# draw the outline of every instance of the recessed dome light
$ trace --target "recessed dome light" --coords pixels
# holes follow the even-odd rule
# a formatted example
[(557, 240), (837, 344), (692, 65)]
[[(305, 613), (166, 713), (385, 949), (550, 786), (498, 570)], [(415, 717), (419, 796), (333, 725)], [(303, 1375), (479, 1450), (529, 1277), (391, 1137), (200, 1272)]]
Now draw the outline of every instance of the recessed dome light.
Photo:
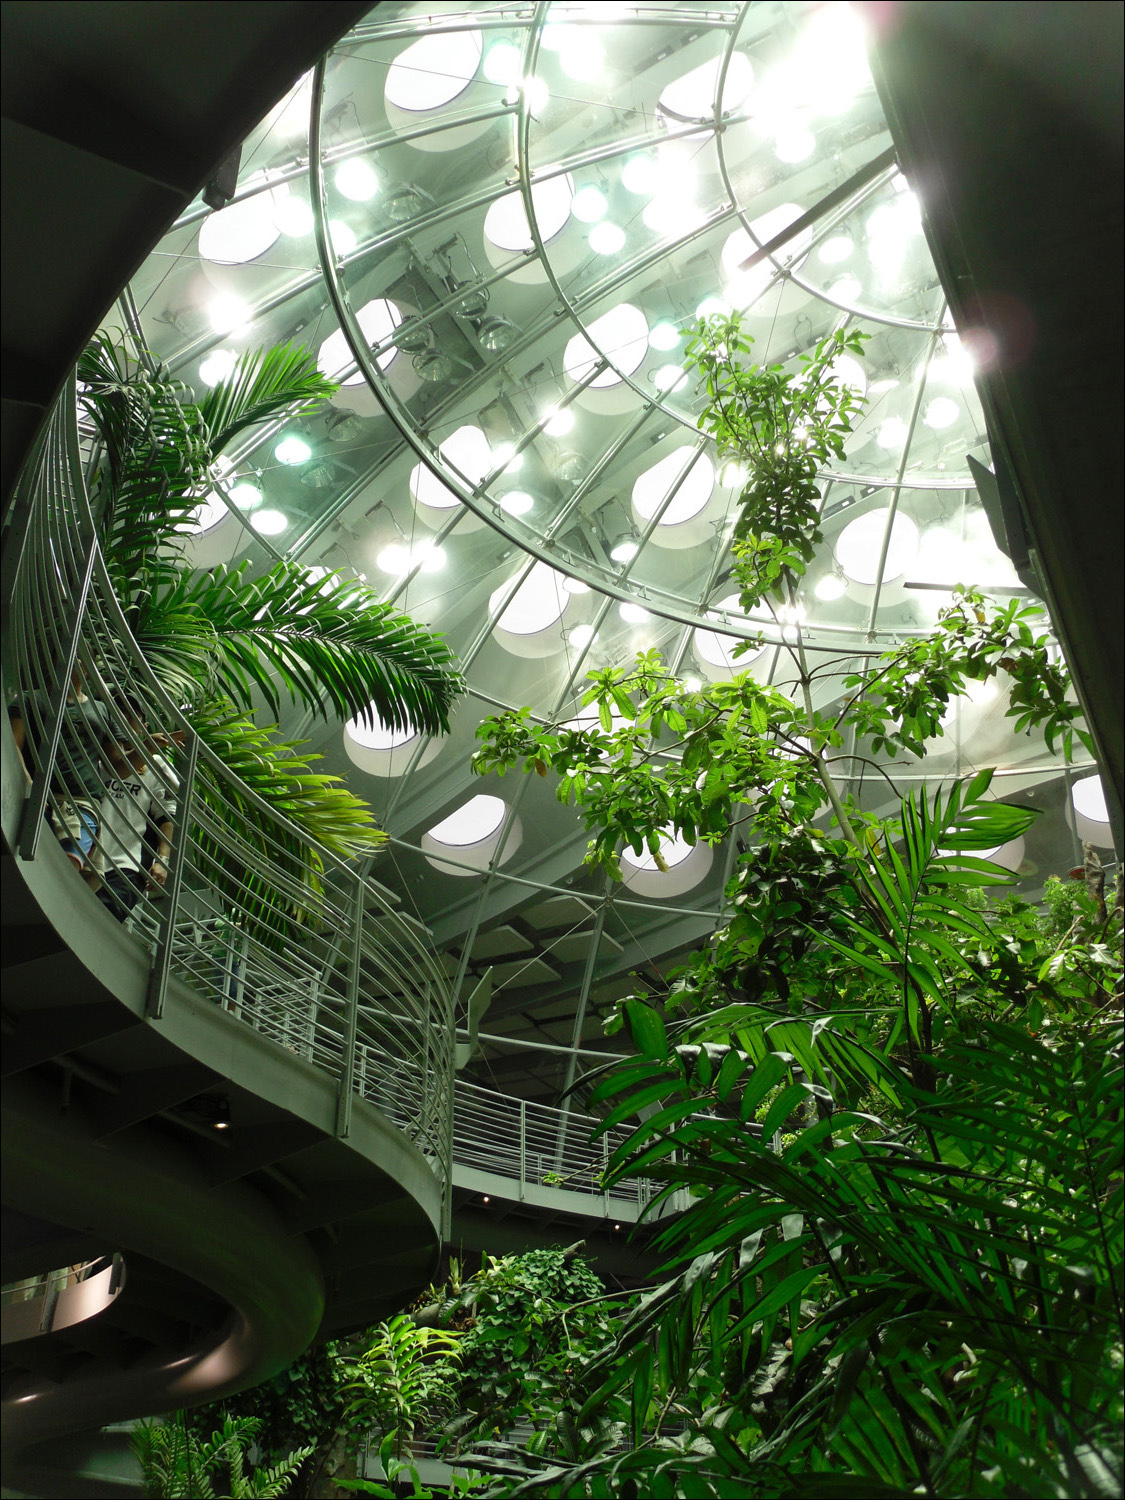
[(481, 32), (474, 30), (446, 33), (436, 32), (407, 47), (395, 60), (388, 71), (385, 86), (385, 99), (401, 110), (416, 112), (439, 108), (449, 103), (464, 91), (477, 72), (483, 48)]
[(250, 518), (250, 524), (255, 530), (264, 535), (279, 535), (287, 529), (289, 524), (288, 518), (280, 511), (273, 509), (260, 509), (253, 512)]
[(631, 603), (621, 603), (618, 609), (618, 614), (622, 621), (628, 624), (640, 624), (651, 618), (649, 611), (642, 606)]
[[(367, 302), (356, 315), (356, 320), (369, 349), (384, 344), (403, 320), (400, 311), (392, 302), (380, 298)], [(355, 362), (343, 329), (333, 332), (322, 344), (318, 356), (318, 369), (328, 378), (339, 379), (345, 370), (351, 369)], [(397, 346), (390, 344), (378, 357), (376, 362), (380, 370), (386, 370), (398, 354)], [(342, 386), (362, 385), (364, 377), (361, 371), (356, 370), (341, 379)]]
[[(535, 247), (521, 192), (515, 191), (503, 196), (491, 204), (485, 216), (484, 233), (488, 240), (499, 249), (515, 252), (529, 251)], [(545, 243), (554, 238), (569, 220), (574, 192), (572, 180), (568, 173), (531, 184), (531, 201), (540, 238)]]
[(572, 595), (578, 595), (585, 594), (590, 592), (590, 586), (582, 580), (572, 577), (566, 577), (563, 583), (563, 587), (566, 592)]
[(656, 192), (659, 185), (659, 173), (656, 163), (652, 157), (645, 155), (629, 157), (622, 168), (622, 182), (627, 191), (639, 197), (650, 197)]
[[(754, 659), (766, 649), (765, 645), (736, 658), (733, 654), (743, 638), (718, 631), (698, 628), (694, 632), (694, 647), (697, 657), (709, 665), (733, 673), (744, 671)], [(717, 601), (715, 608), (707, 611), (707, 619), (719, 619), (721, 613), (728, 615), (741, 615), (739, 595), (730, 594)]]
[[(660, 831), (658, 835), (661, 853), (666, 869), (663, 873), (667, 873), (689, 857), (695, 846), (686, 842), (682, 836), (669, 827)], [(636, 854), (631, 848), (626, 848), (621, 855), (622, 862), (640, 871), (656, 871), (658, 867), (655, 856), (650, 853), (646, 845), (640, 854)]]
[(825, 264), (834, 265), (846, 260), (854, 251), (854, 242), (850, 236), (845, 234), (833, 236), (823, 242), (818, 249), (818, 256)]
[(290, 466), (298, 466), (308, 461), (312, 453), (310, 445), (303, 439), (292, 434), (283, 437), (275, 446), (274, 455), (280, 463)]
[(923, 416), (924, 424), (934, 430), (943, 430), (954, 424), (960, 415), (961, 409), (958, 403), (950, 398), (939, 396), (928, 403)]
[(192, 511), (183, 529), (196, 534), (201, 534), (211, 530), (228, 517), (229, 510), (222, 497), (213, 491), (203, 502)]
[(500, 498), (500, 508), (506, 513), (513, 516), (522, 516), (529, 513), (534, 508), (534, 501), (532, 496), (524, 491), (515, 490), (507, 493)]
[(593, 625), (586, 623), (580, 623), (571, 628), (568, 634), (568, 643), (576, 649), (580, 650), (584, 649), (594, 641), (596, 634)]
[(649, 333), (649, 343), (652, 348), (662, 352), (666, 352), (676, 347), (680, 341), (682, 336), (674, 324), (667, 322), (661, 322), (654, 326)]
[(404, 747), (419, 738), (419, 731), (409, 722), (404, 726), (396, 729), (387, 725), (378, 714), (373, 711), (370, 723), (358, 716), (350, 720), (346, 727), (347, 734), (358, 744), (369, 749), (388, 751)]
[(287, 237), (300, 238), (310, 234), (314, 227), (314, 217), (309, 203), (290, 190), (277, 189), (274, 194), (275, 200), (273, 212), (274, 220), (280, 232)]
[(639, 551), (639, 544), (635, 539), (625, 538), (616, 543), (611, 549), (609, 555), (612, 561), (624, 564), (633, 560)]
[(367, 201), (374, 197), (379, 187), (379, 179), (371, 165), (363, 159), (353, 157), (338, 164), (332, 177), (336, 188), (345, 197), (352, 201), (361, 202)]
[(586, 185), (575, 193), (571, 206), (572, 215), (580, 221), (593, 224), (604, 218), (608, 208), (608, 202), (604, 194), (594, 185)]
[(592, 228), (589, 237), (589, 243), (591, 250), (600, 255), (612, 255), (618, 253), (626, 243), (625, 231), (619, 226), (609, 221), (602, 221)]
[[(715, 97), (724, 60), (722, 56), (717, 56), (689, 71), (665, 87), (659, 96), (658, 110), (689, 120), (710, 120), (715, 115)], [(720, 113), (725, 114), (736, 110), (750, 92), (753, 81), (753, 71), (750, 61), (743, 53), (735, 52), (730, 57), (724, 81)]]
[(238, 356), (232, 351), (218, 348), (208, 355), (200, 364), (199, 375), (202, 382), (209, 387), (213, 387), (230, 375), (235, 367)]

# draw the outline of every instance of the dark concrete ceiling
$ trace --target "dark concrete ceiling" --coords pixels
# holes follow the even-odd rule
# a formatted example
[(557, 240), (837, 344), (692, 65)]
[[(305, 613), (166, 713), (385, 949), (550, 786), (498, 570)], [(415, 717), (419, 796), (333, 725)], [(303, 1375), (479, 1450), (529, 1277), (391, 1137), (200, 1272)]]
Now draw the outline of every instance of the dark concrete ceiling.
[(210, 178), (216, 167), (311, 64), (372, 6), (350, 0), (260, 0), (256, 3), (114, 0), (5, 1), (2, 11), (3, 163), (3, 491), (5, 500), (26, 449), (84, 343), (121, 288), (170, 223)]
[(1120, 848), (1123, 752), (1122, 712), (1123, 402), (1122, 309), (1122, 5), (1115, 3), (980, 4), (964, 0), (919, 0), (915, 3), (861, 5), (877, 35), (872, 66), (903, 169), (924, 204), (927, 237), (958, 328), (985, 330), (995, 344), (994, 362), (977, 377), (998, 471), (1010, 470), (1031, 548), (1098, 747)]

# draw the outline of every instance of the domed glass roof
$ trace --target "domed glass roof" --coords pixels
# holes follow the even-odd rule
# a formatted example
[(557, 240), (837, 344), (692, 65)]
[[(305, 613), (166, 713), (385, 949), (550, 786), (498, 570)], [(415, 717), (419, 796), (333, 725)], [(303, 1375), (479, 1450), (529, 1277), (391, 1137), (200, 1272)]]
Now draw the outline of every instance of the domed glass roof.
[[(464, 982), (494, 965), (494, 1002), (482, 1030), (564, 1050), (491, 1048), (485, 1073), (535, 1093), (558, 1089), (573, 1042), (598, 1036), (597, 1016), (640, 975), (654, 978), (716, 926), (732, 851), (677, 854), (667, 873), (639, 866), (612, 892), (581, 864), (586, 835), (540, 779), (477, 782), (468, 773), (476, 726), (487, 713), (527, 703), (545, 717), (577, 717), (585, 673), (655, 646), (685, 678), (725, 676), (738, 638), (762, 634), (763, 649), (737, 664), (781, 685), (792, 678), (787, 644), (799, 621), (806, 650), (841, 670), (930, 628), (955, 583), (976, 583), (1001, 598), (1028, 592), (993, 538), (968, 463), (991, 461), (972, 373), (991, 353), (974, 330), (954, 330), (923, 234), (920, 203), (897, 167), (855, 14), (844, 4), (546, 4), (524, 7), (395, 4), (384, 0), (244, 143), (236, 201), (216, 213), (194, 204), (140, 270), (121, 302), (134, 338), (197, 388), (218, 377), (243, 348), (296, 338), (343, 384), (331, 407), (309, 422), (251, 434), (218, 479), (233, 503), (208, 510), (192, 550), (200, 566), (284, 552), (313, 566), (361, 576), (450, 640), (470, 684), (446, 742), (298, 725), (384, 820), (393, 841), (373, 870), (433, 931)], [(833, 329), (860, 328), (868, 337), (863, 362), (844, 357), (837, 372), (869, 397), (842, 461), (824, 476), (823, 541), (793, 617), (739, 615), (727, 544), (742, 477), (698, 431), (698, 392), (683, 371), (684, 334), (702, 311), (740, 308), (760, 361), (791, 366)], [(1034, 889), (1049, 841), (1063, 837), (1061, 770), (1035, 738), (1014, 738), (997, 692), (956, 703), (926, 776), (997, 764), (998, 785), (1054, 809), (1024, 850), (1022, 880)], [(886, 796), (870, 776), (856, 796)], [(897, 767), (904, 786), (923, 772)]]

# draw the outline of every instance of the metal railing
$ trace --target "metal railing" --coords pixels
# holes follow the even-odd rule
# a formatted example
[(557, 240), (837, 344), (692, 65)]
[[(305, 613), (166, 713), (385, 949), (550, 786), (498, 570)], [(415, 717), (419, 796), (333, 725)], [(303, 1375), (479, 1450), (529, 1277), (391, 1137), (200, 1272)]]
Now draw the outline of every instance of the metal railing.
[(21, 485), (14, 528), (22, 528), (5, 644), (4, 692), (30, 786), (18, 835), (18, 853), (28, 860), (53, 833), (101, 900), (152, 954), (146, 1012), (160, 1016), (171, 977), (185, 982), (262, 1035), (329, 1074), (337, 1083), (336, 1135), (347, 1136), (353, 1097), (373, 1101), (424, 1152), (448, 1199), (455, 1021), (449, 984), (423, 929), (396, 912), (387, 894), (330, 851), (317, 846), (210, 751), (150, 668), (132, 635), (101, 552), (82, 465), (74, 384), (61, 399)]
[(660, 1183), (636, 1178), (615, 1183), (606, 1193), (601, 1184), (612, 1154), (631, 1132), (614, 1128), (592, 1141), (592, 1135), (600, 1122), (594, 1117), (500, 1094), (478, 1086), (459, 1081), (454, 1098), (453, 1157), (455, 1182), (460, 1168), (508, 1181), (521, 1201), (537, 1189), (548, 1188), (574, 1195), (589, 1205), (585, 1212), (609, 1214), (616, 1208), (630, 1207), (639, 1213), (662, 1189)]

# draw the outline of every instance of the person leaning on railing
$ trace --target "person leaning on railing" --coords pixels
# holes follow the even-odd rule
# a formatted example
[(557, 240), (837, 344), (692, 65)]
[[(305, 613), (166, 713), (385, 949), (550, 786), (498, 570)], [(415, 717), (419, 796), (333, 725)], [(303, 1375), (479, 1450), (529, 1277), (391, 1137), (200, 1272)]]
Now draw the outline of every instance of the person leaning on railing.
[[(153, 748), (154, 742), (146, 730), (143, 711), (136, 700), (122, 694), (114, 701), (114, 726), (106, 735), (103, 748), (107, 763), (104, 794), (99, 811), (101, 832), (95, 863), (101, 878), (97, 896), (119, 921), (126, 919), (144, 893), (161, 896), (167, 879), (176, 799), (176, 778), (167, 761)], [(154, 858), (146, 870), (145, 859), (150, 824), (155, 826), (158, 837)]]
[[(75, 666), (64, 707), (48, 820), (70, 861), (92, 885), (97, 883), (92, 856), (100, 828), (99, 808), (103, 778), (101, 748), (108, 725), (104, 706), (84, 692), (81, 667)], [(27, 781), (32, 782), (35, 759), (35, 726), (41, 733), (52, 717), (51, 694), (39, 692), (9, 706), (9, 718), (14, 740)], [(29, 735), (27, 716), (29, 712), (33, 728)]]

